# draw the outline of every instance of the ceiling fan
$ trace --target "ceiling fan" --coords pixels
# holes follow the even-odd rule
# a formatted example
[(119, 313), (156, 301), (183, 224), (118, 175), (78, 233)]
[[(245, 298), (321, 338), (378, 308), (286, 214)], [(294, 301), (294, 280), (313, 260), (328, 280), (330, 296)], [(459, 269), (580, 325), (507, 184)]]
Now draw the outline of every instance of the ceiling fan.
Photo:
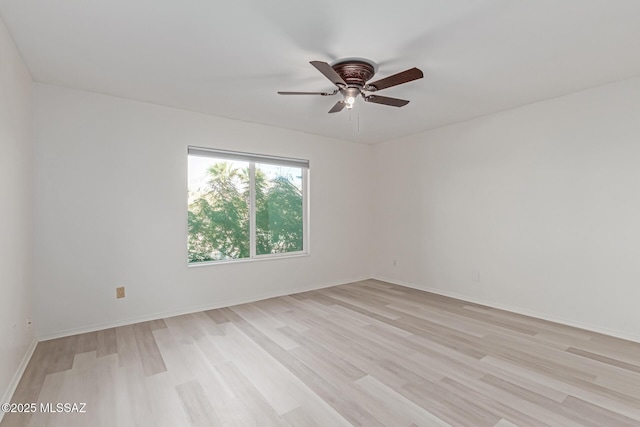
[(312, 65), (333, 83), (337, 88), (331, 92), (296, 92), (278, 91), (279, 95), (309, 95), (332, 96), (339, 92), (344, 97), (332, 107), (329, 113), (341, 112), (344, 108), (351, 109), (359, 95), (367, 102), (399, 107), (406, 105), (410, 101), (401, 99), (382, 96), (374, 94), (369, 94), (365, 92), (374, 92), (422, 78), (424, 73), (416, 67), (367, 84), (377, 71), (374, 63), (368, 60), (358, 58), (341, 60), (331, 65), (321, 61), (310, 61)]

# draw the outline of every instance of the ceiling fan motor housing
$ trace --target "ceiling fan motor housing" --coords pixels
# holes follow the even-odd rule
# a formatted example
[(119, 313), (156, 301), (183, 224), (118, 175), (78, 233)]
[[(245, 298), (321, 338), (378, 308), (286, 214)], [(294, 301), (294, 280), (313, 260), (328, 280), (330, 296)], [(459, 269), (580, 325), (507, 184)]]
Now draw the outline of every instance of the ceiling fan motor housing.
[(364, 61), (346, 60), (348, 61), (339, 62), (331, 66), (336, 72), (346, 82), (348, 86), (357, 86), (360, 88), (364, 88), (367, 81), (373, 77), (375, 73), (375, 69), (373, 65)]

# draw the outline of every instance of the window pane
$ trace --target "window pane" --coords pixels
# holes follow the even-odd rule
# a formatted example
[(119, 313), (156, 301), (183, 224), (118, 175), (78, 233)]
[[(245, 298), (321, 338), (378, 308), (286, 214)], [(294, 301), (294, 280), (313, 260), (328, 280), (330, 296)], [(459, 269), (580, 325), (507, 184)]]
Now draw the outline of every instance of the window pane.
[(245, 258), (250, 257), (249, 199), (250, 195), (249, 174), (249, 163), (245, 162), (190, 155), (188, 159), (188, 259), (190, 263), (218, 260)]
[(260, 255), (303, 251), (303, 219), (302, 168), (256, 163), (255, 167), (256, 171), (255, 183), (256, 193), (256, 254)]

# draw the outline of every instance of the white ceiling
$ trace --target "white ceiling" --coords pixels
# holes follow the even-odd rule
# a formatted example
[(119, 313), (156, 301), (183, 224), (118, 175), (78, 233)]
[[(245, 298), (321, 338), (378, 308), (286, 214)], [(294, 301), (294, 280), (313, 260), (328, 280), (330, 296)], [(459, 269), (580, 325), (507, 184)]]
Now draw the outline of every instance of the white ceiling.
[[(0, 0), (0, 12), (36, 81), (97, 92), (354, 141), (375, 143), (615, 81), (640, 75), (640, 0), (334, 0), (314, 1), (292, 0), (237, 0), (228, 2), (205, 0)], [(380, 64), (375, 80), (415, 66), (423, 70), (426, 78), (382, 91), (382, 95), (412, 100), (403, 109), (361, 102), (350, 112), (326, 113), (339, 98), (278, 96), (277, 90), (331, 91), (333, 85), (308, 62), (312, 60), (331, 61), (346, 57), (366, 57)]]

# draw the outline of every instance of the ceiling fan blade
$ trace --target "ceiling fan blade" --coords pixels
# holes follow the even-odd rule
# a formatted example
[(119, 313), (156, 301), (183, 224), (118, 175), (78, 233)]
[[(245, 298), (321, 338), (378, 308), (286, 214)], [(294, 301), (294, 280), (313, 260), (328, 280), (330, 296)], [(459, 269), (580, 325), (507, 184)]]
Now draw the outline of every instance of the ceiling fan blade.
[(365, 101), (370, 102), (386, 105), (397, 107), (401, 107), (409, 103), (411, 101), (395, 98), (387, 97), (376, 95), (369, 95), (365, 97)]
[(345, 107), (347, 105), (343, 102), (345, 101), (338, 101), (332, 108), (329, 112), (330, 113), (334, 113), (342, 111)]
[(413, 68), (367, 84), (366, 87), (367, 90), (381, 90), (390, 87), (406, 83), (415, 80), (419, 79), (424, 77), (423, 72), (419, 69), (415, 67)]
[(320, 61), (311, 61), (310, 64), (314, 66), (319, 71), (337, 86), (340, 87), (346, 87), (347, 84), (342, 78), (328, 63)]
[(329, 96), (334, 95), (338, 92), (336, 90), (332, 92), (306, 92), (278, 91), (278, 94), (283, 95), (312, 95)]

